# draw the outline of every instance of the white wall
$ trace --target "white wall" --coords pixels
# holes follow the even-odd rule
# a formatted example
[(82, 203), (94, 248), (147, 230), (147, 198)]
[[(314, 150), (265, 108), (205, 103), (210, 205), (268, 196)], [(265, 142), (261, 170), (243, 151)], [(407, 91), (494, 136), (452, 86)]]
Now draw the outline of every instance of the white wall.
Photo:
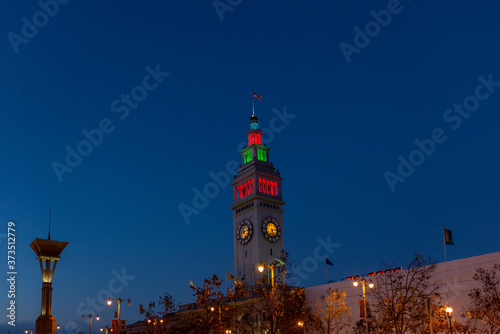
[[(460, 316), (469, 303), (469, 291), (475, 287), (475, 281), (472, 279), (477, 267), (490, 268), (495, 264), (500, 264), (500, 252), (488, 254), (457, 260), (439, 263), (432, 278), (442, 285), (441, 291), (443, 300), (448, 302), (448, 305), (454, 309), (453, 314), (459, 322), (464, 321)], [(347, 306), (351, 307), (351, 317), (354, 323), (360, 319), (359, 314), (359, 305), (358, 300), (362, 299), (362, 289), (361, 284), (357, 287), (353, 287), (352, 280), (338, 282), (305, 288), (305, 291), (309, 306), (314, 307), (320, 296), (330, 287), (336, 289), (345, 291), (347, 295), (346, 300)], [(368, 295), (367, 300), (370, 300)]]

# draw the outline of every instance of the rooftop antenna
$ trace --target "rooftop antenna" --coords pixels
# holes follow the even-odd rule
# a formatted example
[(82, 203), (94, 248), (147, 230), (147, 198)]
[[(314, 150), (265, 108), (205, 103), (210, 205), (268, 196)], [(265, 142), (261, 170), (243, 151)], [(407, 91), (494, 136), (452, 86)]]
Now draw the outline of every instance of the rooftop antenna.
[(50, 240), (50, 231), (51, 215), (51, 209), (49, 206), (49, 227), (48, 236), (48, 240)]

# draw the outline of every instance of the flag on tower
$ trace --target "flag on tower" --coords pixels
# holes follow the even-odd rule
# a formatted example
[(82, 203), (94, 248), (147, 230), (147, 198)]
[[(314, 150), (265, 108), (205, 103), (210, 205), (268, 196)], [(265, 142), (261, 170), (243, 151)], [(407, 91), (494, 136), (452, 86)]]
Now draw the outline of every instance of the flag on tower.
[(253, 98), (258, 98), (260, 102), (261, 100), (262, 102), (262, 96), (259, 95), (254, 92), (253, 93)]
[(325, 258), (325, 262), (327, 266), (328, 265), (333, 266), (333, 263), (327, 258)]
[(454, 245), (452, 238), (452, 231), (447, 229), (443, 228), (443, 230), (445, 241), (445, 245)]
[(199, 289), (198, 288), (190, 279), (189, 281), (189, 286), (195, 289)]

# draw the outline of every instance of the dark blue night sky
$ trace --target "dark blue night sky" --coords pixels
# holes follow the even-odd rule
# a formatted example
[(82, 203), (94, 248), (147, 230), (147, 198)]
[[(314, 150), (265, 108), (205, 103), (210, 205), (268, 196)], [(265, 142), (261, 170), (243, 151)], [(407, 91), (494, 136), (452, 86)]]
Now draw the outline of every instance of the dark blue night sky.
[[(252, 89), (264, 97), (254, 105), (272, 161), (283, 177), (285, 247), (302, 272), (296, 272), (296, 284), (311, 286), (325, 282), (324, 262), (314, 256), (326, 254), (333, 264), (327, 277), (333, 280), (381, 269), (383, 262), (404, 265), (416, 251), (444, 262), (442, 227), (452, 230), (455, 245), (447, 248), (448, 261), (497, 251), (500, 214), (500, 60), (500, 4), (492, 1), (349, 1), (277, 2), (230, 0), (206, 1), (96, 1), (42, 0), (37, 3), (2, 2), (0, 57), (0, 246), (5, 253), (2, 269), (6, 275), (7, 222), (16, 222), (16, 328), (7, 327), (5, 314), (0, 324), (1, 332), (24, 333), (40, 313), (41, 270), (29, 245), (35, 238), (47, 238), (49, 206), (52, 210), (52, 239), (70, 242), (55, 270), (53, 313), (65, 333), (88, 329), (88, 320), (81, 320), (81, 313), (99, 313), (102, 319), (94, 328), (110, 323), (116, 308), (101, 305), (109, 290), (115, 298), (132, 298), (132, 306), (122, 306), (122, 317), (132, 323), (139, 320), (139, 304), (146, 304), (168, 291), (180, 303), (188, 303), (189, 279), (198, 284), (214, 273), (225, 278), (226, 269), (233, 272), (232, 190), (225, 177), (241, 159), (240, 153), (252, 111)], [(6, 310), (8, 284), (1, 283), (2, 309)]]

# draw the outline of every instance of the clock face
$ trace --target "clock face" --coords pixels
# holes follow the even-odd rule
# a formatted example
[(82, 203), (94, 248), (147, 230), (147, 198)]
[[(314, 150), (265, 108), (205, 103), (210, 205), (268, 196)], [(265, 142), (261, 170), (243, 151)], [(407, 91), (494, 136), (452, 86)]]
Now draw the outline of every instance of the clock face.
[(242, 239), (246, 239), (249, 235), (249, 229), (247, 225), (243, 225), (240, 230), (240, 238)]
[(275, 237), (277, 235), (278, 231), (277, 227), (274, 223), (270, 222), (267, 225), (267, 234), (271, 237)]
[(252, 238), (253, 232), (253, 226), (251, 222), (249, 220), (245, 219), (239, 223), (236, 236), (239, 243), (243, 245), (247, 244), (250, 240)]
[(277, 220), (271, 217), (269, 217), (264, 220), (262, 224), (262, 231), (265, 238), (271, 242), (275, 242), (279, 240), (281, 233), (280, 226)]

